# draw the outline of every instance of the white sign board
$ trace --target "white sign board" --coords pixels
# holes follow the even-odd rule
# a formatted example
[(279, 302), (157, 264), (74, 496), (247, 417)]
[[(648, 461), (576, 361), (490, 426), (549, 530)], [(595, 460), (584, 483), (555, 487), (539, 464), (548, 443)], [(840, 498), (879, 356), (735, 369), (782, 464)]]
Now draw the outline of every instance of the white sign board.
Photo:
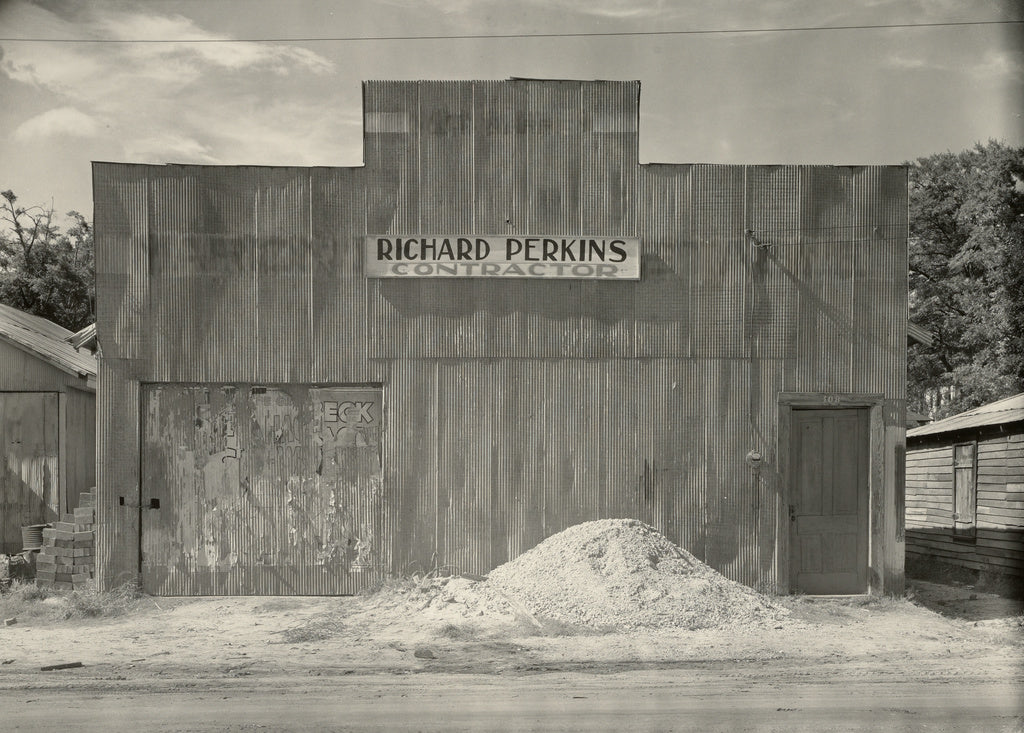
[(548, 235), (462, 235), (383, 235), (367, 236), (365, 240), (365, 272), (367, 277), (382, 278), (483, 277), (514, 278), (623, 280), (640, 280), (640, 242), (638, 238), (600, 236), (573, 237)]

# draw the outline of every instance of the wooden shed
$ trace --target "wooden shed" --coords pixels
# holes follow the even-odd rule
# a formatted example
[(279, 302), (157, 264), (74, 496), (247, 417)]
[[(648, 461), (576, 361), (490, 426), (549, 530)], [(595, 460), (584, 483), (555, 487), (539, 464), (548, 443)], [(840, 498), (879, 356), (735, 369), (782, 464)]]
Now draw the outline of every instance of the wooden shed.
[(79, 351), (68, 341), (74, 334), (49, 320), (0, 304), (0, 463), (3, 469), (0, 479), (0, 552), (12, 555), (23, 548), (22, 527), (51, 522), (78, 504), (78, 493), (94, 486), (96, 361), (90, 353)]
[(910, 430), (907, 434), (906, 505), (906, 546), (908, 557), (929, 558), (979, 571), (1024, 576), (1024, 397), (1024, 393)]
[(639, 82), (515, 81), (365, 83), (363, 167), (279, 168), (94, 163), (100, 360), (99, 389), (98, 570), (105, 587), (140, 578), (147, 591), (160, 594), (345, 594), (384, 574), (438, 568), (483, 574), (572, 524), (603, 517), (635, 517), (649, 523), (729, 577), (766, 591), (902, 592), (907, 280), (907, 175), (903, 166), (778, 166), (642, 164), (638, 161)]

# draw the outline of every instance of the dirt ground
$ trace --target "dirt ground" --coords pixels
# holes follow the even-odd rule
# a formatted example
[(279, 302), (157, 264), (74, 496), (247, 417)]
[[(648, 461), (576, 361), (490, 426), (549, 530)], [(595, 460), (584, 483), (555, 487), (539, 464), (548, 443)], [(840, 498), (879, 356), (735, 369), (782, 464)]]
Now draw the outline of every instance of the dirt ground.
[[(337, 598), (284, 597), (136, 598), (122, 614), (112, 617), (60, 619), (61, 598), (32, 599), (15, 622), (0, 627), (0, 715), (9, 730), (45, 730), (61, 722), (78, 730), (212, 731), (217, 730), (593, 730), (681, 730), (677, 721), (688, 720), (703, 730), (1024, 730), (1024, 603), (968, 586), (910, 581), (908, 599), (791, 597), (777, 600), (789, 612), (773, 625), (744, 624), (704, 630), (664, 629), (584, 632), (481, 613), (454, 593), (427, 592), (408, 584), (397, 593)], [(42, 670), (49, 665), (79, 664), (65, 669)], [(350, 726), (329, 724), (346, 715)]]
[[(0, 629), (0, 688), (15, 689), (67, 684), (143, 686), (160, 679), (166, 689), (186, 689), (195, 684), (242, 677), (315, 676), (441, 672), (515, 675), (554, 671), (586, 671), (596, 673), (739, 661), (761, 664), (781, 676), (887, 674), (984, 681), (1024, 682), (1024, 602), (967, 587), (910, 581), (909, 599), (792, 597), (779, 600), (791, 613), (772, 628), (746, 625), (700, 630), (640, 630), (623, 633), (540, 628), (528, 623), (502, 623), (451, 600), (416, 609), (416, 589), (401, 596), (361, 596), (334, 598), (276, 597), (139, 598), (122, 616), (56, 620), (45, 613), (54, 598), (34, 602), (17, 621)], [(81, 662), (81, 668), (41, 671), (43, 666)]]

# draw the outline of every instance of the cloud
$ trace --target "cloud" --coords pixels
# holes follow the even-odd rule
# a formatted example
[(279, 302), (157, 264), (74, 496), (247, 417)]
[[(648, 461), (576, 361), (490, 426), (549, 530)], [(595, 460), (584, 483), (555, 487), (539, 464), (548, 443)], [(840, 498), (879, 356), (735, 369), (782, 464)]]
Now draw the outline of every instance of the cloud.
[(173, 134), (164, 135), (129, 141), (125, 147), (126, 152), (130, 159), (135, 162), (161, 163), (170, 162), (210, 164), (218, 162), (211, 152), (209, 147), (192, 138)]
[[(179, 15), (166, 16), (133, 12), (110, 11), (108, 4), (98, 3), (87, 17), (66, 20), (53, 15), (39, 19), (40, 8), (34, 8), (32, 27), (45, 27), (47, 35), (55, 37), (111, 38), (126, 42), (120, 43), (51, 45), (45, 44), (12, 44), (5, 48), (0, 70), (12, 79), (73, 97), (98, 99), (152, 83), (181, 87), (219, 70), (241, 72), (252, 75), (268, 71), (281, 75), (296, 73), (325, 74), (334, 68), (329, 60), (307, 49), (290, 45), (249, 42), (231, 42), (229, 37), (204, 31), (189, 19)], [(169, 40), (176, 42), (146, 42)]]
[(970, 66), (971, 75), (987, 80), (1018, 79), (1024, 78), (1024, 54), (1011, 51), (989, 51), (979, 62)]
[[(320, 122), (328, 109), (337, 109), (342, 94), (333, 78), (333, 62), (310, 50), (292, 45), (249, 42), (225, 43), (226, 35), (210, 32), (184, 16), (123, 9), (126, 5), (101, 2), (69, 8), (57, 4), (52, 12), (40, 4), (15, 2), (5, 19), (14, 21), (11, 35), (139, 40), (174, 39), (172, 43), (3, 44), (0, 72), (16, 82), (29, 85), (59, 100), (61, 107), (23, 124), (18, 133), (23, 136), (50, 134), (98, 135), (103, 119), (108, 142), (120, 147), (123, 160), (143, 162), (242, 163), (257, 160), (299, 164), (300, 160), (282, 161), (283, 155), (301, 152), (301, 161), (312, 157), (318, 146), (330, 148), (349, 131)], [(359, 99), (344, 99), (348, 107)]]
[(13, 133), (16, 140), (26, 141), (49, 138), (57, 136), (87, 138), (96, 136), (101, 131), (101, 125), (95, 118), (72, 107), (63, 107), (50, 110), (27, 120), (17, 127)]
[[(267, 68), (280, 74), (299, 69), (323, 74), (333, 67), (330, 61), (307, 49), (281, 44), (233, 41), (228, 35), (208, 32), (196, 25), (192, 20), (180, 15), (159, 16), (136, 13), (112, 13), (97, 19), (94, 27), (101, 36), (127, 41), (161, 41), (157, 43), (128, 44), (123, 50), (141, 59), (152, 60), (172, 59), (234, 70)], [(192, 41), (167, 44), (167, 40)]]
[(942, 68), (938, 65), (919, 57), (915, 58), (896, 54), (891, 54), (882, 61), (883, 66), (889, 68), (910, 70), (932, 68)]

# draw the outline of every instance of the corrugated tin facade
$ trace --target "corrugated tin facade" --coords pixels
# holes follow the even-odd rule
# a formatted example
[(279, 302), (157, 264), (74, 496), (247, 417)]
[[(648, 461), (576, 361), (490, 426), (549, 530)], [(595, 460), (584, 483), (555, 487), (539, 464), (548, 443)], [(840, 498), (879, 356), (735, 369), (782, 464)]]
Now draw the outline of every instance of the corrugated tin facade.
[(908, 557), (929, 558), (971, 569), (1024, 577), (1024, 402), (1024, 393), (908, 431), (906, 482), (907, 487), (906, 536)]
[[(638, 83), (515, 81), (501, 82), (374, 82), (365, 84), (363, 169), (94, 165), (100, 343), (99, 566), (107, 587), (139, 575), (140, 513), (144, 546), (150, 494), (142, 452), (150, 394), (195, 385), (379, 387), (384, 402), (378, 535), (373, 538), (374, 573), (443, 567), (483, 574), (571, 524), (601, 517), (638, 516), (736, 581), (784, 593), (790, 589), (789, 417), (793, 411), (816, 406), (866, 410), (871, 417), (870, 589), (901, 590), (906, 317), (906, 173), (899, 167), (640, 165), (637, 159)], [(639, 281), (508, 279), (368, 279), (363, 275), (364, 236), (442, 232), (565, 234), (640, 237), (643, 269)], [(319, 559), (293, 572), (290, 590), (256, 572), (230, 592), (333, 592), (321, 580), (325, 572), (342, 579), (352, 559)], [(223, 544), (218, 562), (255, 568), (261, 556), (241, 524), (219, 538), (199, 537), (178, 555), (181, 568), (205, 541)], [(165, 572), (156, 592), (195, 593), (187, 572)], [(332, 587), (340, 593), (360, 584), (350, 577)], [(751, 450), (764, 456), (755, 469), (745, 459)], [(289, 517), (282, 508), (272, 520), (287, 528)]]

